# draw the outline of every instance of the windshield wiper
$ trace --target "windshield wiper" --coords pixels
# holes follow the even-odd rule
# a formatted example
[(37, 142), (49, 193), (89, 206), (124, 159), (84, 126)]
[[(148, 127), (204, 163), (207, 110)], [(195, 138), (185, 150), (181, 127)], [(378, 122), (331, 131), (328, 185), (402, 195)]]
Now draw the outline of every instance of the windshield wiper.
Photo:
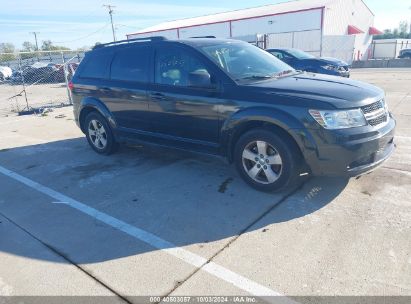
[(283, 77), (288, 76), (291, 74), (299, 74), (297, 71), (293, 70), (285, 70), (283, 71), (269, 75), (253, 75), (247, 76), (239, 79), (235, 79), (238, 81), (239, 80), (264, 80), (268, 79), (277, 78), (277, 79)]
[(298, 73), (297, 71), (293, 70), (284, 70), (286, 71), (282, 71), (273, 75), (273, 77), (278, 78), (285, 77), (283, 76), (288, 76), (293, 73)]
[(269, 75), (252, 75), (250, 76), (244, 77), (240, 79), (236, 79), (239, 80), (246, 80), (253, 79), (257, 80), (264, 79), (270, 79), (274, 77), (275, 76)]

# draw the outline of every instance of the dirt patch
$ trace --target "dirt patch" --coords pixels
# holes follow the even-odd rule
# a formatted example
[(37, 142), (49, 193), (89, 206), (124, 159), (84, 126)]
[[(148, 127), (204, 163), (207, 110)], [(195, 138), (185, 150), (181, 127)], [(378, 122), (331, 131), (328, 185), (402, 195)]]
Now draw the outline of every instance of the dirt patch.
[(38, 165), (30, 165), (26, 167), (25, 170), (28, 170), (38, 167)]
[(360, 192), (363, 194), (371, 197), (373, 195), (371, 193), (365, 190), (365, 191)]
[(233, 182), (233, 178), (227, 178), (219, 187), (218, 192), (223, 193), (225, 193), (227, 189), (229, 184)]

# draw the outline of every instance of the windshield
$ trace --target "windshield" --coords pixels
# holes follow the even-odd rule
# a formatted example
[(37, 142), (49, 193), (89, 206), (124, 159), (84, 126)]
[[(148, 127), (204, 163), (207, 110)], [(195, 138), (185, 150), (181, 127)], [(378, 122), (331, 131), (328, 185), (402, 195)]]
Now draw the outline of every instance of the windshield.
[(296, 49), (289, 49), (291, 50), (287, 50), (287, 52), (298, 59), (312, 59), (316, 57), (312, 55), (303, 51)]
[(229, 42), (216, 45), (204, 46), (200, 48), (205, 54), (226, 72), (236, 81), (245, 81), (267, 79), (281, 76), (295, 72), (293, 68), (284, 63), (265, 51), (257, 47), (247, 43), (237, 42)]

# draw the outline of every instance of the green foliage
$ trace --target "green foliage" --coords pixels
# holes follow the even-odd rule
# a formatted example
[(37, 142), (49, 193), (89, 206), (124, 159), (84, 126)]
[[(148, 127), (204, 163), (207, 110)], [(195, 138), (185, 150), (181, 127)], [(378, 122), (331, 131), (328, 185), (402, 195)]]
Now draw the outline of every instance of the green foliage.
[(387, 39), (411, 39), (411, 33), (409, 32), (410, 28), (408, 22), (406, 21), (401, 21), (398, 28), (392, 29), (388, 29), (384, 30), (384, 34), (380, 35), (374, 37), (374, 40)]
[[(36, 51), (36, 46), (32, 43), (28, 41), (24, 41), (22, 45), (22, 51), (25, 52), (32, 52)], [(35, 57), (35, 54), (33, 53), (24, 53), (22, 54), (21, 55), (21, 59), (29, 59)]]
[(32, 43), (28, 41), (24, 41), (26, 42), (23, 42), (22, 47), (22, 51), (25, 52), (31, 52), (36, 51), (36, 46)]
[(46, 40), (42, 42), (41, 50), (46, 51), (53, 51), (66, 50), (70, 50), (70, 48), (63, 46), (57, 46), (53, 45), (52, 41), (50, 40)]
[(11, 43), (0, 43), (0, 62), (5, 62), (10, 61), (15, 59), (15, 53), (14, 55), (15, 50), (15, 46)]

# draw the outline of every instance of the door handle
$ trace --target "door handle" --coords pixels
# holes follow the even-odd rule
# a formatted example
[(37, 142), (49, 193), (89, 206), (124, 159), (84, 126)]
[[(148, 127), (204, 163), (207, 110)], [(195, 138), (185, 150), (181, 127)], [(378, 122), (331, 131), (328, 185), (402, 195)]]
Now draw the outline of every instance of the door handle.
[(166, 98), (167, 97), (163, 94), (158, 92), (152, 92), (151, 91), (150, 96), (153, 100), (165, 100)]

